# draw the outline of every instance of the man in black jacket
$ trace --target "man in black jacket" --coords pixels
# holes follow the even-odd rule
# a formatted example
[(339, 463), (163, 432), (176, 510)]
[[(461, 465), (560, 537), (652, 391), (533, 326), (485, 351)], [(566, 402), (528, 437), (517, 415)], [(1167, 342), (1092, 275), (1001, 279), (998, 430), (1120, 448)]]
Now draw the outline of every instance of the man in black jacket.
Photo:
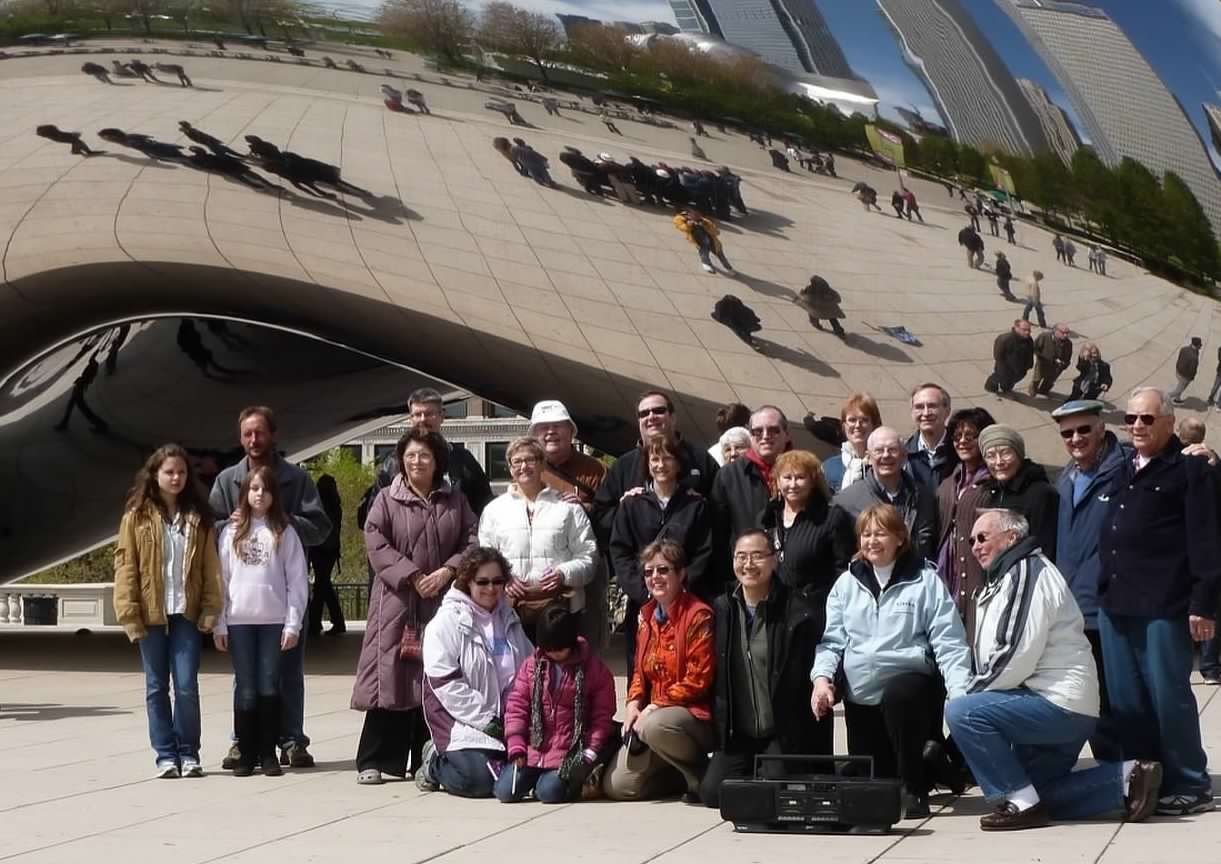
[(907, 441), (908, 467), (913, 477), (935, 499), (940, 483), (952, 473), (959, 461), (956, 451), (947, 434), (947, 422), (951, 413), (951, 396), (942, 386), (932, 383), (922, 383), (914, 389), (911, 396), (911, 415), (916, 430)]
[(710, 495), (718, 466), (708, 452), (684, 439), (678, 431), (673, 403), (668, 395), (659, 391), (647, 391), (638, 399), (637, 416), (640, 437), (637, 446), (621, 455), (611, 467), (596, 494), (590, 516), (600, 548), (608, 548), (616, 510), (625, 493), (643, 487), (640, 478), (647, 475), (641, 464), (648, 441), (658, 438), (665, 438), (677, 444), (680, 452), (680, 483), (706, 497)]
[[(486, 473), (473, 454), (461, 446), (450, 445), (449, 461), (447, 478), (452, 487), (464, 494), (477, 518), (494, 496)], [(441, 394), (433, 388), (419, 388), (411, 393), (408, 399), (409, 420), (413, 426), (424, 426), (428, 431), (440, 433), (445, 418), (444, 403)], [(378, 490), (388, 487), (400, 472), (398, 460), (393, 452), (386, 456), (378, 470), (376, 484)]]
[(1011, 392), (1016, 383), (1021, 380), (1034, 365), (1034, 343), (1031, 337), (1031, 326), (1029, 321), (1019, 318), (1014, 321), (1011, 330), (999, 335), (994, 342), (994, 371), (985, 384), (986, 389), (998, 395)]
[(1168, 395), (1169, 399), (1176, 405), (1183, 404), (1182, 394), (1185, 390), (1194, 380), (1197, 375), (1202, 344), (1202, 340), (1198, 337), (1192, 337), (1190, 344), (1181, 348), (1176, 361), (1176, 386)]
[(1192, 642), (1214, 638), (1218, 585), (1221, 581), (1221, 539), (1218, 534), (1218, 484), (1215, 472), (1204, 460), (1186, 457), (1174, 432), (1174, 414), (1169, 395), (1153, 388), (1138, 388), (1129, 399), (1125, 419), (1136, 455), (1124, 464), (1126, 479), (1110, 497), (1109, 511), (1102, 528), (1098, 618), (1108, 696), (1124, 759), (1157, 759), (1163, 763), (1164, 775), (1157, 812), (1164, 815), (1184, 815), (1213, 809), (1211, 782), (1202, 745), (1196, 701), (1191, 689)]
[(715, 638), (716, 666), (713, 718), (719, 741), (700, 786), (700, 795), (706, 807), (719, 808), (721, 782), (726, 779), (751, 777), (756, 754), (830, 754), (833, 750), (832, 715), (816, 722), (808, 713), (812, 687), (808, 673), (824, 626), (824, 612), (811, 606), (800, 592), (790, 590), (773, 577), (776, 560), (765, 532), (753, 528), (739, 537), (732, 553), (737, 586), (715, 600), (716, 624)]

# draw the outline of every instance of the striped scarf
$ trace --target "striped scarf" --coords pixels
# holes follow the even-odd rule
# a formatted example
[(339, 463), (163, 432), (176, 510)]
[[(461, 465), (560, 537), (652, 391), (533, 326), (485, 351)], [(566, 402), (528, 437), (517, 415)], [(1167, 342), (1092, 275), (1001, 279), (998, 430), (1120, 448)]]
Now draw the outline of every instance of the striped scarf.
[[(560, 780), (567, 782), (582, 760), (582, 742), (584, 731), (584, 665), (579, 663), (575, 675), (575, 694), (573, 706), (574, 723), (572, 740), (559, 768)], [(547, 661), (539, 654), (534, 661), (531, 699), (530, 746), (537, 751), (542, 749), (544, 736), (544, 718), (543, 695), (548, 676)]]

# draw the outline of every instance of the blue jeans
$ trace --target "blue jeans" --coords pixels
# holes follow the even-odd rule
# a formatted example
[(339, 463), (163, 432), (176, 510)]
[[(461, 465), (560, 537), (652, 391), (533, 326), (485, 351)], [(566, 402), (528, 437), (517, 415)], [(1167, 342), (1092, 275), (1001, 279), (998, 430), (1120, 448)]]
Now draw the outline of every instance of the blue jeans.
[(1125, 805), (1122, 762), (1107, 762), (1078, 772), (1073, 770), (1084, 744), (1094, 730), (1098, 718), (1067, 711), (1029, 689), (975, 692), (949, 701), (945, 714), (953, 739), (969, 765), (982, 790), (990, 801), (1000, 801), (1028, 785), (1033, 785), (1053, 818), (1065, 820), (1084, 819), (1121, 809)]
[(1124, 758), (1161, 761), (1163, 766), (1162, 796), (1203, 794), (1211, 791), (1206, 755), (1202, 747), (1197, 704), (1190, 683), (1193, 661), (1193, 649), (1186, 616), (1168, 619), (1113, 615), (1101, 609), (1098, 616), (1110, 708)]
[(273, 697), (279, 695), (280, 681), (280, 643), (283, 627), (279, 624), (260, 624), (256, 625), (230, 625), (228, 629), (229, 649), (235, 673), (235, 702), (238, 711), (251, 711), (257, 708), (259, 697)]
[[(181, 615), (170, 615), (166, 626), (150, 626), (145, 636), (137, 642), (146, 681), (146, 702), (150, 739), (158, 764), (166, 762), (179, 763), (183, 759), (199, 760), (201, 727), (198, 677), (201, 649), (201, 635), (195, 624)], [(173, 681), (174, 698), (172, 708), (169, 692), (171, 676)]]
[(307, 628), (303, 626), (299, 636), (298, 644), (288, 651), (282, 653), (280, 660), (280, 687), (281, 707), (280, 746), (285, 747), (293, 743), (308, 748), (310, 740), (303, 731), (305, 701), (305, 690), (304, 669), (306, 632)]
[(445, 791), (452, 795), (471, 798), (487, 798), (492, 797), (497, 779), (493, 772), (492, 764), (503, 765), (504, 755), (503, 751), (475, 749), (464, 749), (435, 754), (431, 770), (433, 777)]
[(1037, 314), (1040, 327), (1046, 328), (1047, 326), (1044, 309), (1041, 302), (1036, 302), (1032, 300), (1028, 300), (1024, 307), (1022, 318), (1028, 321), (1030, 313), (1033, 309)]
[[(502, 803), (511, 803), (523, 801), (533, 790), (537, 799), (542, 803), (564, 803), (572, 799), (573, 788), (560, 779), (559, 771), (527, 766), (518, 768), (506, 763), (493, 787), (495, 795)], [(516, 788), (513, 780), (516, 775)]]

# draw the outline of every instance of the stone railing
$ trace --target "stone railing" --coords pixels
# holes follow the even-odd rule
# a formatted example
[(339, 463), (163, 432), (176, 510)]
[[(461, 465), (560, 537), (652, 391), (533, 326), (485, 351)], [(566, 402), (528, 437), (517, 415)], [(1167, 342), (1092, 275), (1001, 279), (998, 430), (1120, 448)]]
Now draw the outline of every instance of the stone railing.
[(0, 631), (21, 627), (35, 627), (65, 630), (95, 630), (119, 626), (113, 610), (113, 583), (91, 583), (63, 585), (14, 585), (0, 586)]

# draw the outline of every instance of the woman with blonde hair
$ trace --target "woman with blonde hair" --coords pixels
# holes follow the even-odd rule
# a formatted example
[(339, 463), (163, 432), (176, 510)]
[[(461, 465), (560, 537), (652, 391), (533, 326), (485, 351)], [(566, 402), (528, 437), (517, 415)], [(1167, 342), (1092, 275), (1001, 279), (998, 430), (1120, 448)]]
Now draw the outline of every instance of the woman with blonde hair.
[(829, 519), (831, 494), (828, 488), (821, 463), (813, 453), (803, 450), (791, 450), (780, 455), (773, 466), (771, 478), (773, 496), (760, 515), (760, 526), (767, 535), (772, 549), (777, 556), (776, 569), (778, 579), (790, 589), (804, 589), (819, 610), (837, 575), (834, 561), (832, 528)]
[(928, 794), (933, 784), (923, 758), (926, 742), (940, 740), (940, 713), (948, 691), (950, 697), (964, 694), (972, 673), (970, 653), (956, 608), (936, 569), (915, 552), (903, 516), (889, 504), (875, 504), (862, 512), (855, 523), (859, 552), (831, 589), (826, 602), (826, 624), (811, 673), (815, 685), (811, 702), (815, 718), (827, 716), (842, 699), (850, 754), (872, 756), (876, 776), (901, 778), (903, 784), (907, 818), (928, 817)]

